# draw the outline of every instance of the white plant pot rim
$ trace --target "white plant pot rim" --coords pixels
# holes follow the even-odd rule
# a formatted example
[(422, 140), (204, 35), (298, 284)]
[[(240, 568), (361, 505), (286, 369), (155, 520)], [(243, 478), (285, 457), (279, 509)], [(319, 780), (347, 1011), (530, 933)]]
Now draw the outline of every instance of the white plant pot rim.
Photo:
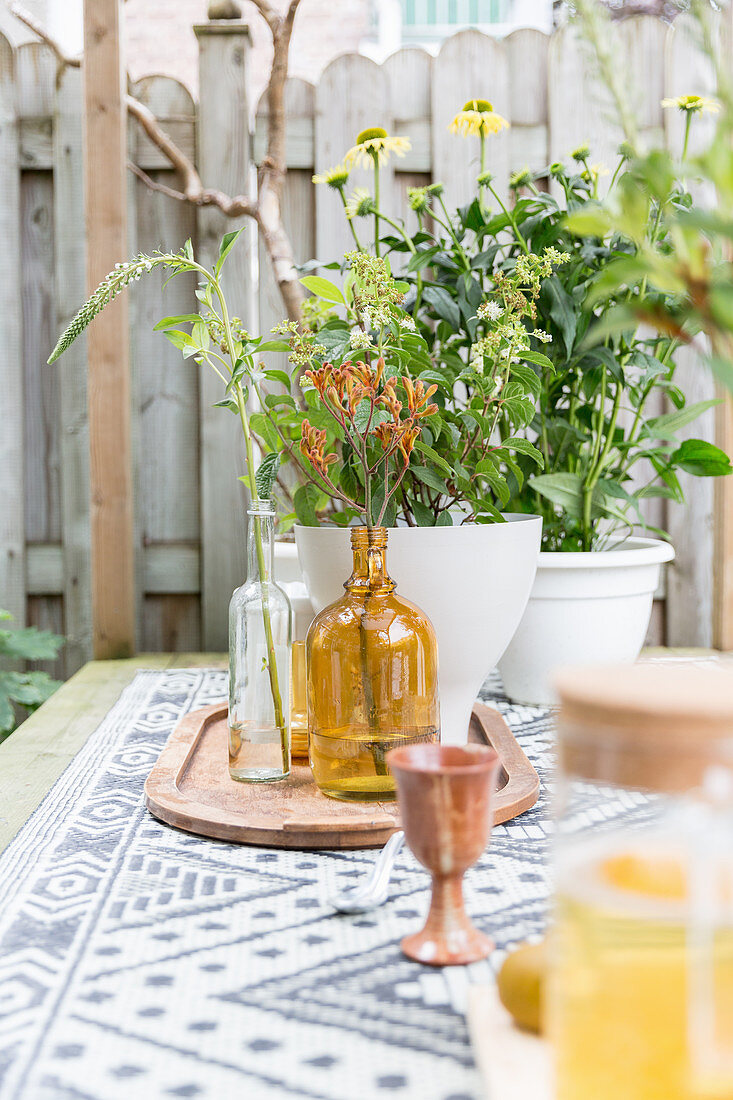
[(675, 554), (673, 546), (669, 543), (659, 539), (633, 536), (606, 549), (594, 551), (540, 551), (538, 568), (543, 569), (569, 570), (576, 569), (622, 568), (639, 565), (649, 565), (674, 560)]
[[(501, 529), (504, 525), (499, 523), (481, 524), (473, 522), (454, 524), (450, 526), (412, 527), (405, 523), (401, 523), (394, 527), (386, 528), (388, 535), (396, 531), (435, 532), (453, 532), (475, 528), (484, 529)], [(349, 531), (355, 526), (361, 526), (353, 523), (345, 526), (331, 523), (322, 523), (315, 526), (307, 526), (295, 523), (292, 530), (308, 530)], [(537, 513), (502, 513), (503, 519), (509, 523), (536, 521), (539, 517)], [(655, 540), (645, 540), (651, 542)]]

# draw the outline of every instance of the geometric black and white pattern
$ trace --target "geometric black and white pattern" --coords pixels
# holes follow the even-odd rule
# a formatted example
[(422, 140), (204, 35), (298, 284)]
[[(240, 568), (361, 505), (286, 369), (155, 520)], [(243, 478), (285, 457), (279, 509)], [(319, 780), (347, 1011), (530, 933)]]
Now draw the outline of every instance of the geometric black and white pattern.
[(186, 712), (225, 697), (225, 672), (198, 669), (140, 673), (0, 859), (0, 1097), (4, 1100), (163, 1100), (178, 1098), (262, 1100), (377, 1100), (479, 1100), (481, 1094), (463, 1013), (467, 983), (486, 980), (509, 946), (543, 932), (548, 897), (546, 804), (553, 734), (546, 710), (512, 706), (501, 695), (498, 679), (488, 681), (483, 696), (501, 711), (542, 777), (540, 802), (524, 816), (494, 830), (489, 850), (466, 880), (467, 909), (499, 946), (491, 960), (468, 968), (436, 970), (408, 961), (399, 951), (400, 938), (418, 927), (428, 905), (429, 879), (407, 850), (398, 860), (389, 901), (380, 910), (354, 917), (334, 915), (323, 899), (335, 889), (364, 874), (375, 855), (371, 851), (307, 853), (250, 848), (195, 837), (158, 823), (143, 808), (143, 782), (175, 724)]

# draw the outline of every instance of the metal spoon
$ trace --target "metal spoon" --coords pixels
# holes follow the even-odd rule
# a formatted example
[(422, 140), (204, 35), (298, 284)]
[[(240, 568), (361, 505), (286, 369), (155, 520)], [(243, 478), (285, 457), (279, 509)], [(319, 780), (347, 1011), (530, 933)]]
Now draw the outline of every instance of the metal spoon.
[(328, 899), (329, 904), (339, 912), (352, 914), (364, 912), (381, 905), (387, 898), (390, 878), (396, 858), (404, 844), (405, 836), (403, 831), (397, 831), (389, 839), (377, 857), (371, 870), (358, 885), (336, 893)]

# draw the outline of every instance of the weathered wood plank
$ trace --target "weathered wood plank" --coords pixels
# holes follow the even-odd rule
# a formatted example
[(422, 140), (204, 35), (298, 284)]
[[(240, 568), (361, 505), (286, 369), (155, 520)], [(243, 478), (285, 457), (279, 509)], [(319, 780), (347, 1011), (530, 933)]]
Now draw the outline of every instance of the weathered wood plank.
[[(292, 241), (296, 262), (302, 263), (315, 257), (315, 190), (311, 181), (314, 159), (313, 138), (314, 86), (294, 77), (286, 83), (285, 96), (288, 142), (292, 131), (307, 123), (310, 131), (310, 147), (305, 170), (289, 167), (285, 182), (282, 203), (283, 221)], [(259, 329), (260, 333), (268, 333), (274, 324), (282, 320), (286, 313), (264, 246), (259, 240), (259, 272), (258, 295)], [(267, 122), (267, 98), (263, 96), (258, 107), (257, 126), (264, 132)], [(278, 357), (283, 360), (276, 365), (290, 372), (286, 356)]]
[(3, 503), (0, 509), (0, 606), (12, 613), (18, 625), (23, 625), (26, 618), (25, 577), (24, 460), (24, 404), (21, 288), (18, 273), (20, 269), (20, 183), (16, 103), (16, 74), (15, 55), (8, 40), (0, 35), (0, 211), (0, 282), (3, 288), (3, 307), (0, 311), (0, 389), (6, 414), (0, 438), (0, 489)]
[[(97, 656), (120, 657), (133, 652), (135, 644), (135, 599), (131, 452), (130, 443), (130, 394), (127, 297), (124, 293), (98, 317), (88, 332), (89, 373), (88, 392), (90, 449), (93, 627), (94, 651)], [(126, 205), (127, 163), (124, 68), (121, 64), (121, 0), (86, 0), (84, 7), (85, 166), (87, 245), (87, 285), (91, 292), (127, 250)]]
[[(684, 507), (670, 503), (667, 510), (667, 526), (677, 557), (668, 570), (667, 642), (676, 645), (713, 645), (714, 595), (713, 591), (714, 519), (715, 486), (712, 480), (681, 474), (680, 479), (686, 498)], [(697, 47), (695, 31), (690, 23), (680, 17), (668, 31), (665, 49), (665, 79), (663, 95), (671, 98), (693, 89), (701, 94), (714, 90), (714, 79), (710, 64)], [(693, 351), (685, 348), (676, 353), (675, 359), (678, 364), (675, 380), (685, 393), (690, 403), (715, 397), (715, 386), (712, 377)], [(663, 113), (667, 147), (679, 157), (682, 148), (684, 121), (680, 111), (668, 110)], [(699, 438), (715, 442), (716, 428), (716, 411), (711, 410), (679, 433), (681, 438)], [(691, 152), (702, 151), (713, 135), (714, 124), (709, 115), (695, 118), (691, 136)], [(696, 198), (708, 205), (715, 202), (714, 194), (696, 189)]]
[[(164, 285), (168, 276), (154, 271), (130, 296), (133, 393), (135, 508), (135, 538), (138, 561), (138, 646), (143, 649), (158, 649), (163, 624), (154, 625), (154, 616), (162, 605), (148, 601), (147, 545), (199, 541), (199, 448), (198, 444), (199, 368), (192, 359), (184, 360), (161, 333), (152, 331), (162, 316), (196, 312), (195, 279), (182, 275)], [(135, 234), (135, 251), (178, 250), (188, 237), (195, 240), (196, 217), (194, 208), (149, 190), (142, 182), (130, 176), (130, 232)], [(193, 117), (194, 107), (189, 92), (177, 81), (164, 77), (150, 77), (134, 85), (134, 94), (160, 118)], [(140, 155), (140, 127), (130, 119), (130, 146), (136, 158)], [(153, 178), (177, 188), (181, 182), (170, 172), (152, 171)], [(187, 649), (200, 645), (200, 638), (188, 637)]]
[(193, 650), (199, 644), (201, 610), (198, 595), (166, 594), (152, 595), (148, 594), (145, 599), (144, 608), (145, 623), (144, 634), (151, 651), (176, 652)]
[[(211, 406), (222, 397), (220, 380), (210, 371), (200, 375), (201, 519), (202, 571), (202, 635), (204, 647), (224, 649), (228, 643), (228, 605), (233, 589), (241, 583), (246, 573), (245, 520), (245, 493), (237, 478), (244, 472), (243, 443), (237, 419), (225, 411)], [(250, 142), (246, 84), (249, 32), (245, 24), (207, 24), (195, 28), (199, 43), (200, 95), (197, 136), (200, 172), (206, 186), (219, 187), (230, 195), (250, 191)], [(253, 233), (247, 229), (228, 259), (225, 282), (232, 309), (251, 328), (255, 317), (251, 274)], [(225, 218), (218, 211), (201, 209), (198, 221), (200, 261), (211, 265), (217, 257), (220, 237), (244, 223)]]
[[(28, 625), (52, 632), (60, 636), (65, 636), (65, 628), (63, 606), (63, 600), (61, 596), (32, 596), (29, 593), (27, 603), (28, 607), (27, 616)], [(31, 668), (46, 672), (55, 679), (63, 679), (67, 674), (63, 647), (56, 660), (39, 661), (27, 666)]]
[[(87, 369), (87, 341), (84, 337), (79, 339), (49, 371), (55, 371), (58, 382), (59, 452), (61, 475), (60, 496), (63, 567), (64, 626), (67, 641), (64, 651), (66, 676), (78, 669), (92, 654), (90, 493), (89, 476), (89, 442), (86, 377)], [(54, 126), (54, 169), (53, 186), (55, 250), (55, 315), (57, 332), (62, 332), (85, 297), (85, 256), (82, 139), (83, 135), (81, 71), (67, 68), (60, 77), (56, 96)]]
[[(507, 51), (504, 43), (475, 30), (466, 30), (446, 40), (434, 62), (432, 88), (432, 129), (434, 176), (445, 184), (446, 205), (451, 210), (464, 204), (477, 194), (476, 179), (480, 173), (479, 138), (452, 134), (449, 129), (451, 121), (469, 99), (480, 98), (489, 100), (498, 113), (508, 119), (511, 112), (511, 94)], [(506, 130), (487, 139), (487, 168), (495, 175), (498, 193), (505, 193), (510, 165), (510, 135)]]
[[(361, 131), (375, 126), (385, 128), (390, 135), (395, 133), (391, 109), (389, 83), (383, 69), (367, 58), (356, 54), (348, 54), (337, 58), (327, 66), (317, 85), (315, 103), (315, 169), (320, 173), (341, 162)], [(316, 253), (319, 260), (326, 262), (340, 259), (347, 250), (353, 249), (354, 243), (346, 221), (339, 196), (331, 189), (322, 184), (316, 188)], [(380, 206), (387, 212), (394, 209), (393, 177), (395, 156), (380, 171)], [(367, 187), (372, 194), (374, 189), (374, 170), (370, 167), (353, 169), (349, 179), (348, 192), (357, 187)], [(364, 219), (356, 219), (354, 225), (362, 243), (374, 239), (374, 220), (371, 216)]]
[[(197, 595), (200, 589), (199, 548), (197, 543), (185, 544), (166, 543), (144, 547), (141, 554), (142, 594), (178, 594)], [(27, 562), (27, 595), (37, 596), (66, 594), (66, 573), (68, 558), (68, 546), (57, 543), (31, 543), (26, 546)]]
[(60, 499), (60, 424), (58, 415), (60, 391), (58, 372), (45, 363), (57, 337), (55, 302), (54, 218), (53, 179), (49, 172), (24, 172), (21, 177), (21, 264), (25, 414), (25, 510), (26, 538), (30, 541), (59, 541), (61, 536)]
[(507, 55), (509, 75), (509, 107), (508, 116), (511, 122), (509, 138), (509, 165), (512, 172), (528, 167), (535, 172), (548, 164), (548, 63), (549, 37), (537, 29), (525, 28), (516, 31), (509, 35), (505, 44)]

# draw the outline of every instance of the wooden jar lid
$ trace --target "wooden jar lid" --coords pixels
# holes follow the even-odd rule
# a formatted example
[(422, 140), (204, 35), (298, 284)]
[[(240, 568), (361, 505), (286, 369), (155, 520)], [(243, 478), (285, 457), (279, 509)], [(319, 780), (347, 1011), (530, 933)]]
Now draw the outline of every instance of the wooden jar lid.
[(707, 666), (692, 662), (642, 663), (632, 666), (595, 666), (562, 670), (555, 679), (560, 702), (559, 731), (561, 763), (566, 774), (629, 787), (660, 791), (685, 790), (700, 785), (708, 768), (716, 763), (733, 769), (733, 661), (724, 660)]

